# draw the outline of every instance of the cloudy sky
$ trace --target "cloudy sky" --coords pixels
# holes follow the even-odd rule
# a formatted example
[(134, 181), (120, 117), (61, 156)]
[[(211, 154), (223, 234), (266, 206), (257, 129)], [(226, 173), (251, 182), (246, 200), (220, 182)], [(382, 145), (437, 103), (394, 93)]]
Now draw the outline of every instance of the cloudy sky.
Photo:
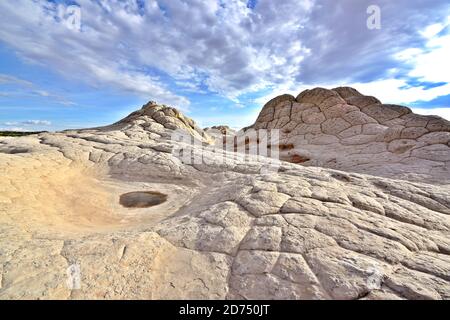
[[(252, 123), (264, 102), (281, 93), (298, 94), (301, 90), (315, 86), (328, 87), (350, 85), (369, 95), (375, 95), (384, 102), (408, 105), (423, 114), (437, 114), (450, 119), (450, 4), (448, 0), (209, 0), (96, 0), (56, 1), (31, 0), (1, 0), (0, 5), (0, 129), (19, 130), (54, 130), (102, 125), (113, 122), (151, 100), (178, 107), (202, 125), (225, 124), (238, 128)], [(380, 29), (368, 28), (367, 21), (373, 13), (366, 11), (371, 4), (380, 7)]]

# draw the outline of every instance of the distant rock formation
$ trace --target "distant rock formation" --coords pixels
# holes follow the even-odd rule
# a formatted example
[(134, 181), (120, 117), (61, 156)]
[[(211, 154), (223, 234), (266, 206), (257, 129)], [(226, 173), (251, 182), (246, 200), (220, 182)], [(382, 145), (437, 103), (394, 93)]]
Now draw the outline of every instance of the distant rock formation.
[(375, 97), (363, 95), (351, 87), (340, 87), (330, 90), (319, 87), (301, 92), (296, 98), (290, 95), (281, 95), (271, 100), (264, 106), (252, 128), (257, 129), (281, 129), (280, 147), (282, 159), (296, 163), (385, 176), (413, 180), (441, 181), (448, 184), (450, 180), (450, 122), (437, 116), (425, 116), (412, 113), (410, 109), (403, 106), (383, 104)]
[(223, 135), (227, 135), (234, 134), (237, 132), (229, 127), (230, 126), (224, 125), (217, 125), (219, 126), (215, 126), (204, 128), (204, 130), (205, 132), (216, 131), (220, 132)]

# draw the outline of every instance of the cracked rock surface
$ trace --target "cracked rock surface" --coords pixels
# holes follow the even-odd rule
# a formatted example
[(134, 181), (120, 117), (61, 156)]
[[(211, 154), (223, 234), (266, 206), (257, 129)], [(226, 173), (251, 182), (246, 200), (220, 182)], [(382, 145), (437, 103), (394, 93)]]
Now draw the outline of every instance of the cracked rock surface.
[(281, 159), (304, 165), (317, 166), (414, 181), (442, 182), (447, 183), (450, 179), (450, 122), (437, 116), (424, 116), (415, 114), (407, 107), (383, 104), (375, 97), (363, 95), (353, 88), (340, 87), (333, 89), (316, 88), (301, 92), (296, 98), (290, 95), (284, 95), (274, 98), (265, 105), (252, 128), (257, 129), (279, 129), (282, 149)]
[[(254, 127), (290, 128), (292, 135), (282, 138), (295, 146), (287, 152), (300, 149), (309, 152), (307, 166), (282, 161), (277, 171), (266, 171), (267, 161), (229, 152), (217, 153), (204, 149), (202, 163), (185, 164), (171, 151), (181, 147), (193, 151), (211, 142), (211, 137), (175, 109), (150, 103), (121, 121), (107, 127), (40, 134), (17, 138), (0, 138), (0, 299), (450, 299), (450, 205), (448, 123), (442, 119), (414, 115), (404, 107), (382, 105), (374, 98), (363, 96), (350, 87), (331, 90), (315, 89), (303, 93), (298, 97), (282, 96), (266, 104)], [(119, 204), (120, 195), (136, 191), (151, 191), (167, 194), (167, 202), (148, 208), (125, 208)], [(199, 142), (195, 147), (170, 140), (172, 131), (181, 128)], [(75, 281), (70, 272), (75, 266), (79, 273)], [(325, 160), (329, 157), (336, 158), (332, 165)]]

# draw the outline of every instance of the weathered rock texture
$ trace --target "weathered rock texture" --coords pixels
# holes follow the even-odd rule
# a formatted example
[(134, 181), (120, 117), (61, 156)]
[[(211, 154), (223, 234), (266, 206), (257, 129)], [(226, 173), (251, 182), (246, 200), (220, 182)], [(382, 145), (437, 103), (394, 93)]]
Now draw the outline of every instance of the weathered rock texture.
[(450, 122), (437, 116), (424, 116), (415, 114), (407, 107), (383, 104), (374, 97), (363, 95), (353, 88), (340, 87), (330, 90), (319, 88), (303, 91), (295, 98), (290, 95), (284, 95), (274, 98), (265, 105), (254, 125), (253, 129), (281, 129), (282, 158), (288, 161), (305, 165), (318, 166), (416, 181), (448, 182), (450, 178)]
[(220, 125), (218, 126), (214, 126), (206, 128), (203, 130), (207, 133), (210, 132), (219, 133), (222, 135), (233, 135), (237, 132), (228, 126), (224, 125)]
[[(41, 134), (19, 138), (0, 138), (0, 299), (227, 299), (450, 299), (450, 188), (443, 171), (439, 185), (407, 181), (282, 162), (277, 173), (264, 173), (265, 161), (229, 153), (203, 152), (203, 162), (194, 165), (184, 164), (171, 152), (183, 144), (169, 139), (174, 128), (185, 130), (206, 144), (210, 138), (190, 120), (171, 108), (150, 104), (110, 127)], [(264, 109), (256, 125), (275, 127), (270, 110), (277, 109), (276, 123), (286, 121), (278, 114), (284, 111), (286, 119), (299, 118), (298, 122), (321, 121), (320, 131), (331, 130), (329, 135), (310, 133), (321, 139), (336, 139), (329, 152), (337, 152), (338, 141), (342, 125), (315, 119), (351, 119), (351, 113), (382, 130), (370, 136), (376, 140), (362, 144), (346, 146), (357, 150), (376, 150), (377, 142), (386, 145), (404, 139), (405, 129), (400, 130), (400, 137), (388, 142), (384, 140), (392, 125), (391, 119), (400, 119), (404, 128), (424, 128), (428, 131), (420, 137), (407, 138), (415, 143), (407, 152), (425, 157), (425, 150), (443, 148), (428, 161), (447, 164), (448, 145), (444, 120), (411, 115), (405, 108), (376, 105), (383, 110), (352, 106), (372, 98), (363, 97), (349, 89), (335, 89), (326, 100), (321, 98), (325, 91), (317, 89), (300, 95), (298, 104), (292, 97), (279, 98), (288, 104), (271, 103)], [(134, 191), (157, 191), (168, 195), (167, 201), (158, 206), (142, 209), (128, 209), (119, 205), (119, 195)], [(342, 108), (355, 109), (338, 117), (331, 117), (319, 109), (335, 100), (342, 102)], [(78, 266), (81, 272), (80, 289), (66, 286), (68, 266)], [(383, 175), (397, 176), (397, 171), (390, 171), (385, 157)], [(225, 158), (225, 163), (215, 162), (219, 156)], [(420, 141), (432, 141), (420, 148)], [(376, 153), (373, 157), (374, 166), (378, 165)], [(412, 126), (420, 119), (426, 119), (417, 126)], [(433, 170), (425, 171), (428, 178)]]

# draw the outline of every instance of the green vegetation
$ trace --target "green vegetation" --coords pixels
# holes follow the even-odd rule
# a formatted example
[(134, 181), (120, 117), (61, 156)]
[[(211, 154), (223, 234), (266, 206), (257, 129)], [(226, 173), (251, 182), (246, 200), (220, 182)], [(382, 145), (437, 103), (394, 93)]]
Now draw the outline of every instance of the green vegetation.
[(45, 132), (46, 131), (29, 132), (11, 131), (0, 131), (0, 137), (17, 137), (29, 135), (43, 133), (41, 132)]

